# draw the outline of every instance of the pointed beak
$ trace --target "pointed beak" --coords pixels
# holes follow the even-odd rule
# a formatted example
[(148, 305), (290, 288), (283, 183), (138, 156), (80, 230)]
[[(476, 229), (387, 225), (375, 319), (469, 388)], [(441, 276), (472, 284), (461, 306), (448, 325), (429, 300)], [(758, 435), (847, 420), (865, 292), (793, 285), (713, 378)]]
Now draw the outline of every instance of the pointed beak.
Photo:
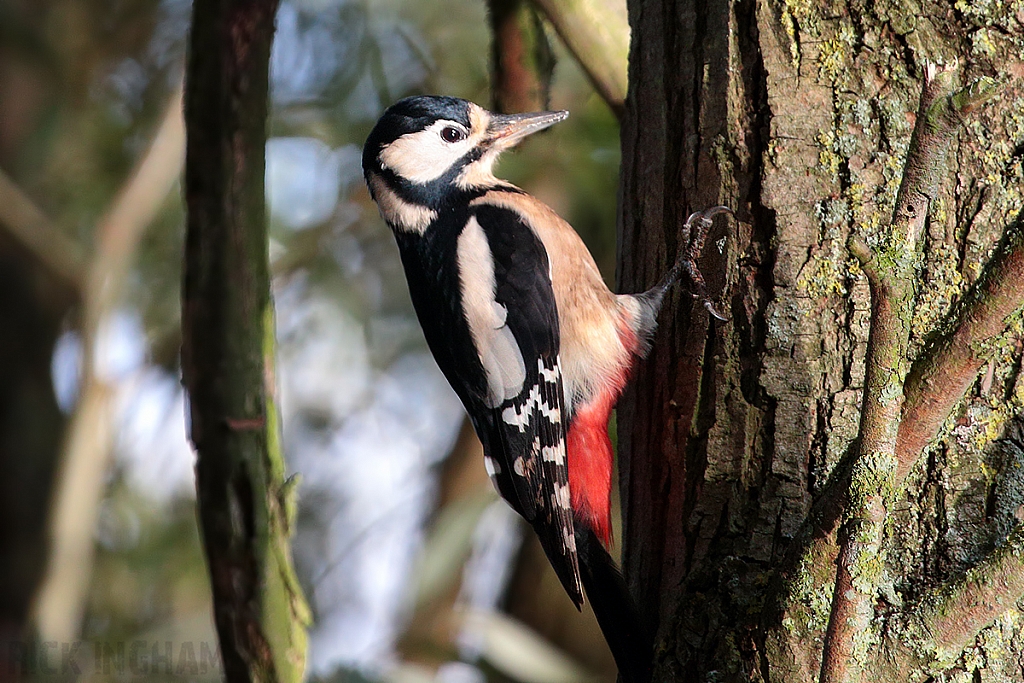
[(487, 129), (487, 139), (491, 144), (499, 149), (506, 149), (512, 147), (528, 135), (547, 128), (567, 118), (569, 111), (553, 111), (533, 113), (506, 115), (492, 114)]

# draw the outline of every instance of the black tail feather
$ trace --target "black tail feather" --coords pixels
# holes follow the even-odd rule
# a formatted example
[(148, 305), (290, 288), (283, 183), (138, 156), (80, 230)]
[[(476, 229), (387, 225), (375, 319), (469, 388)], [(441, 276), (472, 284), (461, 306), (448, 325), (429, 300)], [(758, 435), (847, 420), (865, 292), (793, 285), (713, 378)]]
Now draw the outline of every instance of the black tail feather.
[[(581, 591), (572, 567), (561, 550), (562, 542), (559, 529), (548, 521), (538, 518), (538, 523), (533, 525), (534, 530), (549, 561), (564, 589), (577, 608), (581, 609), (584, 602), (584, 597)], [(579, 532), (577, 528), (575, 535), (578, 543)]]
[(620, 679), (624, 683), (650, 683), (653, 652), (653, 640), (618, 568), (592, 530), (579, 523), (576, 528), (576, 539), (583, 585), (599, 624), (619, 669)]

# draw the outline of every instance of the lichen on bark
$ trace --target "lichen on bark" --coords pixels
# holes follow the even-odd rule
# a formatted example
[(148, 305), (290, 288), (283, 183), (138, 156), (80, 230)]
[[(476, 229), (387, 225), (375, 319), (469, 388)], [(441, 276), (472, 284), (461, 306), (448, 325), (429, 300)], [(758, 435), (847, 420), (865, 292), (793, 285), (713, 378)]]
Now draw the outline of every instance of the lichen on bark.
[[(832, 2), (632, 3), (631, 88), (623, 131), (623, 228), (620, 275), (623, 291), (637, 291), (651, 283), (673, 249), (679, 222), (689, 211), (720, 202), (737, 207), (739, 220), (722, 255), (709, 254), (703, 271), (726, 270), (716, 285), (730, 304), (731, 322), (712, 326), (683, 302), (670, 316), (620, 415), (627, 569), (643, 603), (661, 622), (659, 672), (685, 680), (702, 680), (717, 670), (724, 680), (818, 680), (824, 607), (833, 601), (828, 575), (838, 551), (833, 534), (842, 518), (857, 440), (871, 309), (865, 270), (845, 251), (849, 234), (860, 234), (890, 267), (913, 273), (921, 298), (898, 298), (896, 317), (912, 325), (906, 340), (895, 346), (873, 400), (896, 405), (913, 358), (942, 331), (979, 276), (1000, 233), (1020, 209), (1023, 90), (1014, 79), (947, 145), (951, 166), (939, 176), (919, 218), (921, 255), (883, 233), (896, 204), (926, 61), (962, 64), (963, 82), (1020, 71), (1011, 58), (1024, 47), (1024, 12), (1012, 2), (966, 9), (966, 3)], [(900, 614), (915, 614), (921, 597), (967, 570), (988, 552), (966, 542), (992, 507), (993, 491), (1007, 475), (982, 468), (1012, 411), (1019, 381), (1021, 345), (1011, 329), (972, 393), (959, 401), (939, 442), (918, 450), (912, 470), (890, 452), (867, 449), (880, 460), (864, 477), (887, 518), (861, 568), (874, 631), (859, 646), (888, 642)], [(979, 647), (1018, 653), (1011, 628), (980, 636)], [(722, 674), (715, 644), (729, 641), (740, 654)], [(965, 672), (968, 662), (957, 653), (945, 663)]]

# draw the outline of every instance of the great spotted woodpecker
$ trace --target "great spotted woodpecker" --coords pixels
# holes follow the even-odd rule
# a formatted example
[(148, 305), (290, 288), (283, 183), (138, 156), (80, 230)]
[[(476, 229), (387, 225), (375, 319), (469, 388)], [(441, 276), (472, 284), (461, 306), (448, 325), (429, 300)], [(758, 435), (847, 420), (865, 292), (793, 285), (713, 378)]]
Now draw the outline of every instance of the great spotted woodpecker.
[(575, 231), (548, 206), (491, 173), (498, 155), (529, 135), (567, 118), (567, 111), (499, 116), (465, 100), (448, 97), (410, 97), (387, 108), (364, 144), (362, 164), (369, 191), (397, 240), (414, 306), (433, 356), (464, 405), (484, 448), (485, 467), (501, 496), (532, 525), (560, 581), (577, 607), (583, 605), (584, 587), (625, 681), (641, 683), (649, 679), (653, 643), (616, 567), (605, 549), (611, 537), (610, 500), (613, 452), (607, 429), (610, 414), (637, 359), (646, 354), (664, 295), (672, 284), (685, 275), (693, 292), (716, 318), (695, 263), (712, 217), (729, 209), (717, 207), (692, 215), (684, 227), (680, 257), (658, 285), (640, 295), (615, 295), (606, 287), (592, 257)]

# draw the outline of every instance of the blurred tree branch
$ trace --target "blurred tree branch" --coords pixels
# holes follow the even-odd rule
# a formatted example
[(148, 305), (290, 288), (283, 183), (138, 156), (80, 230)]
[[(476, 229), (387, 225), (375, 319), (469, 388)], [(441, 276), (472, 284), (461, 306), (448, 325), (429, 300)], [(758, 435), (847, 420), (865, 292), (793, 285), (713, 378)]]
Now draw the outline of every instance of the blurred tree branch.
[[(116, 308), (140, 240), (180, 176), (183, 161), (184, 133), (181, 111), (183, 94), (179, 88), (171, 97), (153, 141), (97, 226), (95, 251), (84, 273), (73, 276), (79, 281), (83, 304), (82, 325), (82, 368), (78, 403), (65, 437), (49, 519), (51, 549), (45, 579), (36, 602), (35, 617), (42, 641), (70, 642), (77, 637), (89, 586), (94, 544), (94, 531), (113, 442), (111, 402), (114, 393), (108, 379), (97, 366), (97, 337), (102, 323)], [(78, 269), (76, 251), (71, 250), (62, 269)], [(35, 219), (35, 225), (48, 224), (40, 212)]]
[(194, 2), (186, 82), (185, 114), (187, 131), (185, 194), (188, 211), (182, 305), (182, 371), (189, 398), (192, 440), (197, 453), (197, 494), (200, 522), (213, 589), (215, 618), (227, 681), (301, 681), (305, 665), (308, 609), (292, 568), (289, 540), (294, 512), (293, 487), (286, 482), (274, 390), (274, 320), (270, 289), (264, 186), (269, 59), (277, 0), (198, 0)]
[(544, 16), (549, 20), (564, 43), (585, 72), (597, 91), (620, 120), (624, 112), (624, 104), (627, 88), (627, 65), (630, 36), (625, 3), (618, 0), (532, 0)]
[(445, 661), (458, 657), (456, 612), (464, 564), (472, 549), (472, 534), (485, 507), (494, 500), (494, 494), (482, 465), (483, 449), (467, 418), (457, 440), (442, 466), (439, 474), (436, 506), (432, 518), (427, 524), (413, 599), (413, 610), (408, 623), (397, 644), (403, 658), (435, 671)]
[(551, 82), (555, 61), (542, 24), (535, 8), (525, 0), (488, 0), (488, 13), (492, 34), (492, 98), (496, 111), (510, 113), (545, 110), (549, 107)]
[(80, 245), (53, 225), (44, 213), (9, 176), (0, 169), (0, 225), (56, 277), (79, 293), (84, 291), (87, 267), (86, 258)]

